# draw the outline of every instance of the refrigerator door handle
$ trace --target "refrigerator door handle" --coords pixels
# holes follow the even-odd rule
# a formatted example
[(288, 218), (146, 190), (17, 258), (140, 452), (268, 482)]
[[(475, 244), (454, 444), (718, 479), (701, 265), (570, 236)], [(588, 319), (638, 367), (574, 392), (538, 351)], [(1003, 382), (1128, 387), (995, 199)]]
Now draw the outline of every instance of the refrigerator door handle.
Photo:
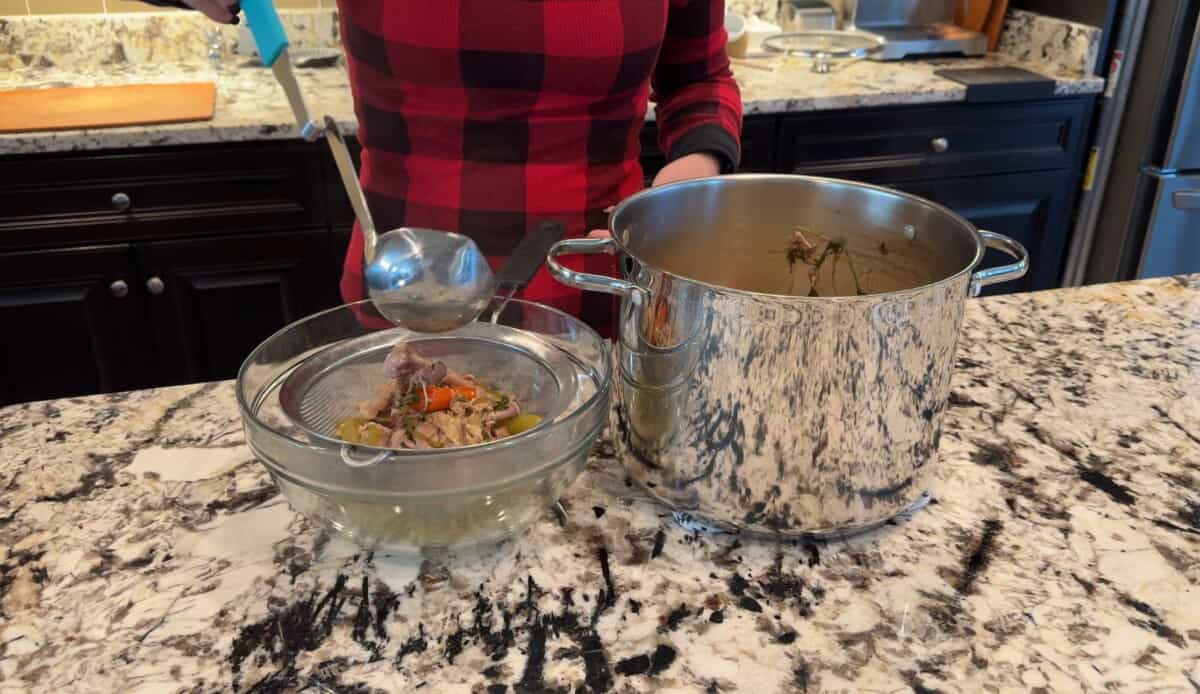
[(1172, 198), (1173, 207), (1180, 210), (1200, 210), (1200, 190), (1187, 190), (1183, 191), (1177, 191), (1173, 193)]

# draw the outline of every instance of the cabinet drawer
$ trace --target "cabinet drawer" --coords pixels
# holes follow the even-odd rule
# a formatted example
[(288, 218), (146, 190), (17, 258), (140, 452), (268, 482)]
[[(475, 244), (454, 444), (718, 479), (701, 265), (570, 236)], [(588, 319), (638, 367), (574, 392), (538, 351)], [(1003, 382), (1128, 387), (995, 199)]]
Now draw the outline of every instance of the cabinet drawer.
[(0, 246), (9, 248), (86, 242), (102, 231), (105, 237), (176, 236), (265, 227), (293, 228), (322, 223), (324, 210), (319, 191), (319, 173), (310, 145), (265, 145), (183, 148), (81, 155), (8, 158), (0, 160)]
[(874, 181), (893, 181), (942, 176), (968, 176), (1068, 168), (1074, 167), (1090, 102), (1078, 99), (1061, 99), (1052, 101), (1005, 104), (955, 105), (918, 108), (880, 109), (789, 117), (781, 122), (779, 167), (781, 171)]

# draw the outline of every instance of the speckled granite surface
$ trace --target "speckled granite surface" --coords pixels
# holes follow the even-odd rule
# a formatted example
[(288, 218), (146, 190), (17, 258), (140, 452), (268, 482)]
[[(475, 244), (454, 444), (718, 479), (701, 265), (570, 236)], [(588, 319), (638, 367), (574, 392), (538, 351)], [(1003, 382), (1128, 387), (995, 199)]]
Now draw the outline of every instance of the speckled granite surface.
[(604, 443), (564, 501), (564, 517), (548, 516), (522, 537), (486, 553), (452, 558), (445, 572), (418, 569), (415, 562), (357, 552), (292, 513), (243, 444), (230, 383), (32, 404), (0, 410), (0, 692), (431, 691), (921, 692), (1098, 691), (1195, 693), (1200, 683), (1200, 275), (974, 301), (969, 303), (931, 505), (896, 524), (854, 539), (792, 546), (688, 534), (627, 485)]
[(776, 0), (726, 0), (726, 10), (740, 15), (744, 17), (755, 16), (766, 21), (774, 22), (778, 19), (780, 3)]
[[(167, 125), (0, 135), (0, 155), (161, 145), (294, 138), (298, 136), (285, 97), (267, 69), (245, 66), (245, 60), (232, 57), (215, 66), (204, 58), (211, 22), (180, 12), (173, 15), (135, 15), (104, 20), (100, 25), (43, 18), (0, 19), (0, 66), (10, 67), (0, 72), (0, 89), (185, 81), (216, 81), (218, 103), (212, 121)], [(1018, 65), (1055, 78), (1058, 95), (1099, 93), (1104, 83), (1062, 60), (1043, 60), (1023, 42), (1015, 40), (1008, 45), (1036, 62), (1022, 62), (1013, 57), (1017, 52), (1001, 53), (979, 60), (957, 59), (892, 63), (866, 62), (844, 64), (828, 75), (813, 74), (802, 59), (752, 61), (757, 67), (735, 65), (747, 114), (864, 108), (876, 106), (963, 101), (967, 92), (962, 85), (934, 76), (935, 69), (952, 66)], [(343, 67), (300, 70), (299, 80), (312, 109), (335, 116), (351, 130), (355, 127), (352, 103)], [(329, 13), (284, 12), (298, 49), (319, 49), (337, 45), (336, 24)], [(226, 49), (236, 41), (236, 32), (229, 28), (221, 35)], [(1041, 37), (1042, 33), (1026, 32), (1025, 37)], [(95, 56), (90, 63), (80, 56)]]
[(1102, 30), (1088, 25), (1048, 17), (1032, 12), (1016, 9), (1008, 11), (998, 47), (998, 51), (1022, 61), (1039, 64), (1054, 70), (1081, 70), (1089, 74), (1094, 72), (1098, 55)]
[[(195, 12), (145, 12), (98, 15), (36, 15), (24, 17), (0, 17), (0, 70), (13, 70), (25, 67), (56, 67), (63, 71), (90, 72), (105, 67), (201, 62), (206, 58), (210, 43), (215, 40), (224, 51), (232, 53), (238, 42), (240, 33), (237, 26), (216, 24)], [(304, 50), (339, 46), (339, 31), (335, 12), (311, 10), (283, 10), (278, 13), (293, 49)]]

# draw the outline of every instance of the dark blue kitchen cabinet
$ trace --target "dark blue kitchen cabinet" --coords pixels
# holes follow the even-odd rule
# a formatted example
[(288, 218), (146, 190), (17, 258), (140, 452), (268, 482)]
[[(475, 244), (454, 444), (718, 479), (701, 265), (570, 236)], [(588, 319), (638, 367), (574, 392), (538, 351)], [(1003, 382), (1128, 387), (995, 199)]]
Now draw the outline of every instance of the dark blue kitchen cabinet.
[[(1071, 216), (1084, 163), (1085, 135), (1093, 104), (1091, 96), (1030, 102), (999, 104), (960, 104), (856, 110), (852, 112), (785, 116), (780, 124), (778, 166), (781, 171), (862, 181), (904, 190), (955, 210), (979, 227), (1007, 235), (1023, 243), (1031, 254), (1031, 272), (1023, 279), (986, 288), (985, 295), (1057, 288), (1069, 239)], [(982, 263), (985, 267), (1012, 262), (1008, 257), (990, 250)]]
[[(956, 211), (979, 228), (1006, 235), (1022, 243), (1030, 253), (1030, 270), (1023, 279), (985, 288), (984, 295), (1043, 289), (1056, 286), (1064, 258), (1066, 237), (1062, 230), (1068, 226), (1075, 177), (1066, 170), (974, 177), (939, 179), (895, 184), (897, 188), (940, 203)], [(980, 267), (990, 267), (1013, 262), (1009, 256), (989, 249)]]
[(164, 241), (139, 244), (136, 248), (156, 356), (155, 384), (172, 384), (233, 378), (249, 351), (277, 330), (328, 305), (329, 259), (332, 255), (326, 230), (273, 234), (233, 235), (198, 240)]
[(337, 302), (322, 176), (314, 145), (282, 143), (161, 148), (151, 150), (0, 158), (0, 319), (30, 338), (1, 340), (0, 404), (79, 394), (104, 392), (233, 377), (244, 358), (258, 342), (287, 323)]
[(6, 326), (0, 345), (0, 405), (138, 387), (144, 383), (145, 329), (142, 298), (130, 289), (136, 275), (131, 247), (125, 243), (0, 254), (0, 323)]
[(291, 233), (234, 235), (210, 238), (0, 253), (0, 318), (12, 331), (0, 344), (0, 404), (83, 394), (232, 378), (251, 349), (282, 326), (330, 305), (328, 263), (331, 254), (325, 229)]

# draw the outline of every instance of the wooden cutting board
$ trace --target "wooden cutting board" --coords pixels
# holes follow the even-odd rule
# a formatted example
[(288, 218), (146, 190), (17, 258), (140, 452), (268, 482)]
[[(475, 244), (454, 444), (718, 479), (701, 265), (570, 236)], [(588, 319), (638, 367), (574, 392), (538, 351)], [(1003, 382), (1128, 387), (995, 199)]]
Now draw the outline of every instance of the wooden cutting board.
[(987, 21), (989, 11), (993, 0), (967, 0), (966, 4), (955, 2), (954, 7), (956, 24), (972, 31), (982, 32)]
[(0, 133), (96, 128), (209, 120), (213, 117), (215, 102), (215, 83), (185, 83), (13, 90), (0, 91)]
[(970, 30), (984, 33), (988, 39), (988, 50), (992, 52), (996, 49), (1009, 2), (1005, 0), (967, 0), (965, 8), (959, 3), (955, 3), (955, 21), (958, 25)]
[(986, 23), (982, 31), (988, 36), (988, 51), (995, 51), (997, 47), (1000, 34), (1005, 20), (1007, 9), (1009, 4), (1009, 0), (992, 0), (990, 6)]

